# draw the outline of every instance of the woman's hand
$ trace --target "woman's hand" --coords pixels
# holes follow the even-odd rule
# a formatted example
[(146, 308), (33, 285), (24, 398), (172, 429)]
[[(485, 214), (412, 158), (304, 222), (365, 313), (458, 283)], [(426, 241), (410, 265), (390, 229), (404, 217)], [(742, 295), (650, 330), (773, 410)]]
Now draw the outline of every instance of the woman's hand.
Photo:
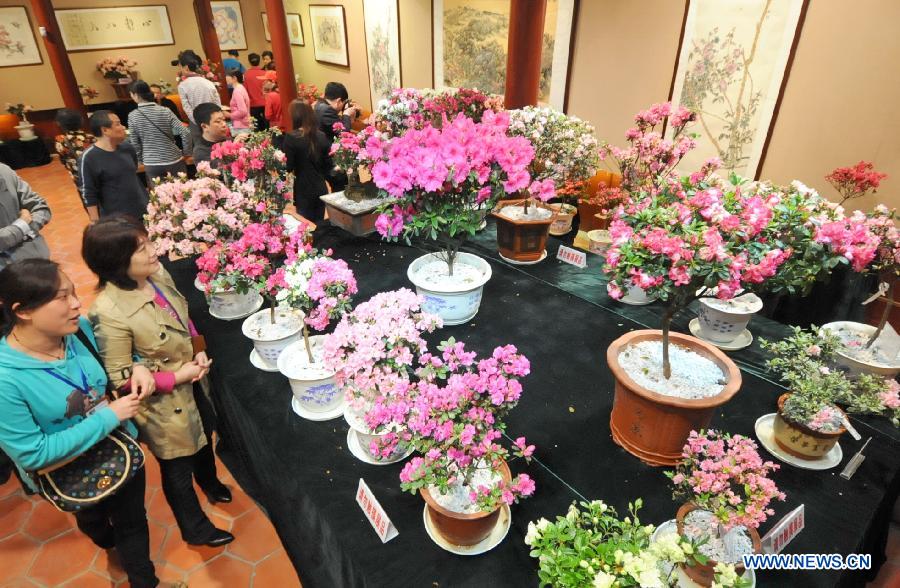
[(202, 368), (202, 372), (200, 376), (192, 381), (196, 381), (205, 377), (208, 373), (212, 363), (212, 359), (209, 359), (205, 351), (202, 351), (197, 353), (194, 357), (194, 361)]
[(156, 389), (156, 384), (153, 374), (144, 366), (140, 364), (136, 364), (132, 366), (131, 385), (131, 392), (138, 395), (138, 399), (142, 400), (148, 397), (154, 393)]
[(197, 362), (193, 361), (184, 363), (175, 373), (176, 384), (180, 384), (197, 381), (201, 378), (204, 371), (204, 369), (199, 366)]
[(132, 393), (121, 397), (113, 401), (109, 404), (109, 408), (114, 412), (120, 422), (122, 422), (134, 417), (137, 413), (140, 406), (140, 399), (137, 393)]

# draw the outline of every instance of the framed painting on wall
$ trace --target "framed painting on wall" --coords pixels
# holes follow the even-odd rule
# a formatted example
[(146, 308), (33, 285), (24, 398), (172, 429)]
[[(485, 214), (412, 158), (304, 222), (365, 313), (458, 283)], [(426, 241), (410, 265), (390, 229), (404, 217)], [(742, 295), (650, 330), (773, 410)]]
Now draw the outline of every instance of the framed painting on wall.
[(144, 5), (106, 8), (64, 9), (54, 11), (65, 47), (70, 52), (115, 48), (139, 47), (175, 44), (166, 5)]
[(402, 86), (399, 33), (398, 0), (364, 0), (363, 4), (370, 87), (371, 104), (374, 108), (379, 101), (390, 97), (393, 90)]
[(310, 23), (314, 52), (316, 61), (326, 63), (349, 67), (349, 61), (346, 22), (343, 5), (309, 5)]
[(43, 63), (42, 59), (28, 14), (24, 6), (11, 6), (0, 8), (0, 67), (8, 67), (39, 64)]
[(247, 44), (240, 2), (235, 0), (227, 1), (210, 1), (212, 11), (213, 21), (221, 50), (247, 50)]
[[(305, 46), (305, 42), (303, 34), (302, 23), (300, 15), (296, 13), (286, 13), (286, 19), (290, 44), (300, 46)], [(271, 41), (271, 37), (268, 25), (267, 12), (261, 13), (266, 41)]]
[[(510, 0), (433, 0), (433, 66), (435, 87), (474, 87), (485, 92), (502, 95), (505, 91), (510, 4)], [(573, 23), (575, 14), (576, 0), (547, 0), (542, 48), (539, 102), (561, 111), (565, 109)]]
[(724, 170), (749, 178), (757, 178), (789, 70), (808, 0), (733, 0), (725, 6), (717, 0), (689, 0), (686, 10), (682, 39), (671, 91), (671, 101), (697, 112), (697, 121), (691, 129), (698, 134), (697, 147), (683, 158), (680, 167), (686, 170), (699, 168), (705, 160), (715, 156), (722, 160)]

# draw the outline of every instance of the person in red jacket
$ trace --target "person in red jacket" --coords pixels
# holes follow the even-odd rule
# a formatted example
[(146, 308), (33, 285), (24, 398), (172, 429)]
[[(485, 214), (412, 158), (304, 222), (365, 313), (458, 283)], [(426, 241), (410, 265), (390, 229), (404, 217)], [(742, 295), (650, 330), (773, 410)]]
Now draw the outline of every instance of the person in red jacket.
[(282, 110), (281, 97), (277, 87), (277, 72), (269, 70), (261, 78), (263, 81), (263, 90), (265, 94), (265, 106), (264, 111), (266, 119), (270, 128), (278, 127), (284, 132), (285, 128), (282, 122)]
[(244, 76), (245, 80), (244, 85), (247, 91), (250, 101), (250, 115), (256, 120), (256, 130), (264, 130), (268, 127), (268, 123), (265, 118), (265, 97), (262, 89), (263, 81), (260, 77), (264, 75), (265, 71), (260, 66), (260, 55), (254, 53), (248, 54), (248, 60), (250, 67), (245, 71)]

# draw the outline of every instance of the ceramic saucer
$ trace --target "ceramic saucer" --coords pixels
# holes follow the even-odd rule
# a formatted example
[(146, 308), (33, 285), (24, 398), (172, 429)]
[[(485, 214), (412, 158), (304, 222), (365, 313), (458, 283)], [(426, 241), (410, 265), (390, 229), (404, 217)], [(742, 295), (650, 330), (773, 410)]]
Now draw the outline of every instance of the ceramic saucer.
[(343, 402), (333, 409), (326, 412), (316, 412), (305, 409), (295, 397), (292, 397), (292, 407), (295, 414), (307, 420), (318, 422), (332, 420), (343, 415), (344, 406)]
[(402, 461), (412, 454), (413, 449), (409, 448), (407, 452), (389, 460), (380, 460), (376, 459), (363, 449), (360, 445), (356, 431), (351, 427), (348, 431), (346, 443), (352, 455), (361, 461), (371, 465), (390, 465)]
[[(663, 523), (656, 529), (651, 537), (651, 543), (664, 536), (677, 533), (677, 528), (676, 521), (673, 519)], [(700, 587), (700, 585), (693, 581), (679, 566), (675, 571), (676, 585), (679, 588), (689, 588)], [(756, 582), (755, 571), (749, 569), (744, 572), (742, 577), (751, 582), (751, 588), (755, 588)], [(672, 563), (661, 563), (662, 570), (667, 575), (672, 571)]]
[(539, 263), (545, 259), (546, 259), (548, 254), (546, 248), (539, 259), (534, 261), (519, 261), (507, 258), (501, 254), (499, 254), (501, 258), (505, 261), (514, 265), (533, 265)]
[(215, 318), (227, 321), (246, 318), (255, 313), (260, 309), (264, 301), (262, 296), (258, 296), (253, 305), (252, 309), (244, 313), (232, 316), (221, 315), (217, 313), (213, 312), (211, 308), (209, 310), (209, 314)]
[(689, 328), (692, 335), (725, 351), (736, 351), (748, 347), (754, 340), (752, 333), (746, 328), (732, 341), (728, 343), (724, 343), (712, 341), (701, 336), (701, 328), (699, 322), (699, 318), (693, 318), (689, 324)]
[(432, 523), (427, 504), (423, 512), (423, 518), (426, 531), (430, 538), (441, 548), (456, 555), (471, 556), (483, 554), (489, 551), (501, 543), (508, 533), (511, 526), (511, 514), (509, 506), (503, 503), (501, 510), (497, 523), (489, 535), (479, 543), (471, 546), (460, 546), (449, 543), (436, 532)]
[(775, 440), (773, 426), (776, 413), (769, 413), (758, 418), (755, 425), (756, 436), (768, 452), (781, 461), (802, 469), (813, 470), (826, 470), (838, 466), (842, 461), (843, 453), (839, 443), (835, 444), (833, 448), (821, 458), (816, 460), (809, 460), (798, 458), (788, 453), (778, 446)]
[(278, 367), (272, 367), (268, 366), (258, 354), (255, 348), (250, 352), (250, 361), (253, 366), (261, 370), (269, 372), (279, 372)]

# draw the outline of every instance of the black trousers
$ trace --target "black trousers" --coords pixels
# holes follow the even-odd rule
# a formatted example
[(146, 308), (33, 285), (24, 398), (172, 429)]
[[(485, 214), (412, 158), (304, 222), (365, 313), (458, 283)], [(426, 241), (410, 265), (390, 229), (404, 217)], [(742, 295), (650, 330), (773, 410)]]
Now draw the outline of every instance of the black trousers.
[(145, 473), (142, 468), (139, 473), (114, 495), (88, 509), (74, 513), (78, 528), (97, 545), (104, 548), (115, 547), (132, 588), (156, 587), (159, 583), (150, 555), (149, 529), (144, 504), (146, 480)]
[(158, 178), (164, 180), (167, 174), (171, 174), (176, 177), (179, 173), (187, 173), (187, 164), (182, 160), (173, 164), (165, 165), (149, 165), (145, 164), (145, 172), (148, 188), (152, 189), (154, 188), (153, 179)]
[(268, 129), (269, 125), (268, 121), (265, 117), (265, 109), (264, 105), (259, 107), (250, 107), (250, 115), (255, 119), (256, 123), (255, 131), (260, 131)]
[(319, 196), (298, 194), (295, 188), (294, 203), (299, 214), (308, 220), (317, 224), (324, 220), (325, 205)]
[(194, 478), (202, 489), (215, 489), (220, 483), (217, 477), (214, 457), (211, 443), (208, 444), (194, 455), (171, 459), (159, 459), (163, 492), (172, 510), (184, 541), (188, 543), (201, 544), (210, 540), (216, 529), (202, 509), (193, 484)]

